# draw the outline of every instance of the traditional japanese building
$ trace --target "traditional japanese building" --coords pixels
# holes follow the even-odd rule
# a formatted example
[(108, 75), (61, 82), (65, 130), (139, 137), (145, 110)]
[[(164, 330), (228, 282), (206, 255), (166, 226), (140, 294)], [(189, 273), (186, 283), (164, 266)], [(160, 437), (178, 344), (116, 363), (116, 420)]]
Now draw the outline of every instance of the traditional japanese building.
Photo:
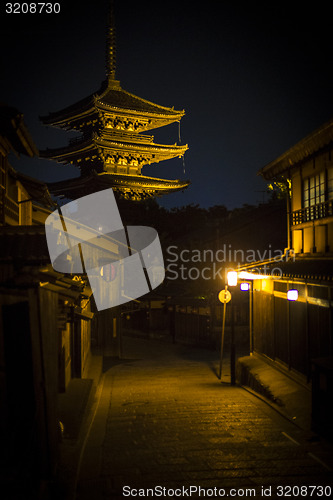
[(250, 324), (251, 343), (255, 355), (263, 356), (266, 360), (303, 384), (310, 389), (312, 384), (312, 415), (313, 427), (317, 430), (324, 430), (332, 439), (333, 391), (333, 242), (333, 212), (332, 208), (333, 186), (333, 119), (314, 131), (260, 170), (259, 174), (267, 181), (283, 183), (287, 186), (288, 228), (285, 240), (286, 246), (283, 256), (241, 266), (239, 276), (251, 281), (250, 296), (251, 317)]
[(85, 386), (90, 386), (89, 368), (91, 361), (91, 326), (94, 315), (91, 309), (91, 289), (82, 278), (54, 271), (51, 264), (45, 233), (45, 220), (56, 207), (45, 184), (14, 169), (9, 158), (13, 154), (21, 158), (20, 163), (24, 164), (24, 158), (38, 156), (38, 150), (25, 123), (23, 114), (11, 106), (0, 104), (0, 406), (0, 489), (4, 498), (41, 498), (40, 493), (46, 482), (55, 480), (59, 456), (59, 427), (63, 429), (67, 419), (64, 410), (64, 401), (77, 379)]
[(11, 225), (23, 225), (28, 226), (44, 223), (45, 219), (56, 205), (51, 198), (47, 188), (46, 184), (34, 178), (28, 176), (14, 169), (10, 163), (9, 156), (11, 152), (18, 157), (33, 157), (38, 155), (37, 147), (32, 139), (24, 121), (23, 114), (16, 109), (10, 106), (0, 103), (0, 226)]
[(98, 92), (60, 111), (41, 117), (43, 124), (80, 132), (81, 136), (72, 141), (65, 147), (57, 149), (49, 149), (41, 152), (41, 157), (76, 166), (81, 170), (81, 177), (48, 185), (54, 195), (63, 195), (72, 199), (104, 189), (111, 188), (123, 198), (134, 200), (144, 199), (184, 189), (189, 185), (189, 181), (159, 179), (142, 175), (142, 169), (146, 165), (177, 157), (182, 157), (188, 148), (188, 145), (171, 145), (155, 144), (153, 136), (143, 133), (176, 122), (180, 122), (185, 112), (158, 105), (136, 96), (122, 89), (120, 82), (116, 80), (115, 41), (115, 34), (113, 16), (111, 16), (107, 47), (107, 78)]

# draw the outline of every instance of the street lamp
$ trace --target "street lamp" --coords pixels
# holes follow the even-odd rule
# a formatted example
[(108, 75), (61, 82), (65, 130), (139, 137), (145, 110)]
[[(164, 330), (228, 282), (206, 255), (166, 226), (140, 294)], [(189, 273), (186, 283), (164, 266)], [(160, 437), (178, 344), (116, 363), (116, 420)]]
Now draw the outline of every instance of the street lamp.
[(227, 274), (227, 278), (228, 286), (237, 286), (237, 276), (238, 276), (236, 271), (229, 271)]
[(291, 289), (287, 291), (287, 299), (290, 301), (297, 301), (298, 299), (298, 290), (296, 289)]
[(224, 337), (225, 327), (226, 309), (226, 305), (231, 299), (231, 294), (229, 290), (228, 289), (228, 285), (225, 285), (225, 289), (221, 291), (220, 292), (218, 296), (219, 300), (223, 303), (223, 307), (222, 328), (221, 342), (220, 349), (220, 361), (219, 374), (219, 378), (221, 381), (222, 373), (222, 363), (223, 355)]
[[(235, 385), (235, 339), (234, 316), (234, 312), (233, 301), (231, 307), (231, 334), (230, 357), (230, 367), (231, 385)], [(236, 271), (229, 271), (227, 274), (227, 280), (229, 286), (233, 287), (237, 286), (238, 275)]]
[(245, 282), (241, 283), (240, 287), (241, 291), (248, 291), (249, 293), (249, 342), (250, 356), (252, 356), (253, 352), (253, 281), (249, 281), (251, 282)]
[[(220, 366), (219, 377), (221, 380), (222, 372), (223, 347), (224, 341), (225, 322), (226, 312), (226, 304), (232, 299), (231, 294), (227, 287), (233, 287), (237, 286), (238, 279), (238, 275), (237, 271), (231, 270), (227, 272), (227, 283), (224, 290), (219, 293), (219, 299), (224, 305), (223, 309), (222, 328), (221, 346), (220, 353)], [(231, 385), (235, 385), (235, 340), (234, 317), (234, 313), (233, 302), (231, 305), (231, 331), (230, 354), (230, 365)], [(249, 290), (250, 284), (248, 283), (241, 283), (241, 290)]]

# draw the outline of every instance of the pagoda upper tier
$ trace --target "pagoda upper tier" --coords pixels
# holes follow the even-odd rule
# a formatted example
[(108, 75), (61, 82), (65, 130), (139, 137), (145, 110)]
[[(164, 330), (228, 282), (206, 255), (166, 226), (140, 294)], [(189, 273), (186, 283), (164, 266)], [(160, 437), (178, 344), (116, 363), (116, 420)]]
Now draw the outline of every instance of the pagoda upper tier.
[[(167, 145), (154, 143), (154, 136), (139, 133), (154, 129), (175, 122), (179, 122), (185, 111), (177, 111), (172, 108), (161, 106), (136, 96), (122, 89), (118, 81), (109, 79), (105, 87), (98, 93), (60, 111), (41, 118), (42, 123), (68, 130), (75, 130), (81, 132), (80, 136), (71, 140), (67, 146), (55, 149), (49, 149), (39, 152), (42, 158), (55, 160), (61, 163), (74, 165), (80, 168), (82, 177), (88, 176), (93, 172), (100, 174), (116, 175), (113, 188), (127, 197), (129, 192), (135, 199), (135, 191), (132, 181), (125, 176), (136, 176), (135, 185), (139, 186), (137, 176), (142, 176), (143, 189), (137, 189), (139, 199), (149, 197), (153, 193), (157, 195), (187, 188), (189, 181), (175, 181), (165, 184), (162, 179), (146, 178), (141, 174), (142, 167), (146, 165), (177, 157), (182, 157), (188, 148), (188, 145)], [(119, 182), (119, 173), (124, 182)]]
[(63, 129), (70, 130), (87, 131), (85, 130), (100, 127), (131, 132), (139, 132), (146, 131), (161, 127), (175, 122), (179, 122), (184, 115), (185, 111), (178, 111), (171, 108), (155, 104), (149, 101), (134, 95), (122, 89), (119, 81), (110, 79), (104, 82), (100, 90), (95, 94), (91, 95), (60, 111), (51, 113), (40, 118), (45, 125), (55, 126)]

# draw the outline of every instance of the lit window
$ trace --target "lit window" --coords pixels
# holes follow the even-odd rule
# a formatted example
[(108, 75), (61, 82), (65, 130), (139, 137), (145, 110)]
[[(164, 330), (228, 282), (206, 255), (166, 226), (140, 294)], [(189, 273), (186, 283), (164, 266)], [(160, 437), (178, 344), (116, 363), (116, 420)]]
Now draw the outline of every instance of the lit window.
[(332, 200), (333, 198), (333, 167), (330, 167), (327, 172), (327, 194), (328, 200)]
[[(316, 205), (325, 201), (325, 173), (324, 171), (319, 174), (310, 178), (304, 180), (303, 185), (303, 204), (304, 208)], [(333, 199), (333, 171), (332, 174), (332, 197)]]

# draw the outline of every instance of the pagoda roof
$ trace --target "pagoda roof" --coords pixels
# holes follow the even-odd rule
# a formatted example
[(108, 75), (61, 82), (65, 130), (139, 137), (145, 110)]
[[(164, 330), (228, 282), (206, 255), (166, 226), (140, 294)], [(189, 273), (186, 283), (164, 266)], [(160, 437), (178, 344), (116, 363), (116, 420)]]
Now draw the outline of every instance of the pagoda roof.
[(18, 155), (23, 154), (32, 157), (38, 155), (38, 150), (25, 124), (23, 114), (19, 112), (16, 108), (0, 103), (0, 136), (6, 139), (8, 153), (11, 149)]
[(125, 197), (146, 198), (186, 189), (191, 182), (187, 180), (168, 180), (140, 175), (132, 175), (112, 173), (107, 173), (97, 174), (95, 170), (87, 175), (53, 183), (48, 183), (48, 187), (51, 193), (56, 196), (62, 196), (70, 199), (74, 199), (99, 191), (110, 188), (121, 192)]
[(264, 179), (269, 180), (290, 171), (290, 169), (298, 165), (333, 143), (333, 119), (332, 119), (308, 135), (280, 156), (275, 160), (271, 162), (260, 170), (257, 175), (261, 175)]
[(39, 203), (47, 207), (54, 207), (56, 204), (52, 199), (49, 192), (45, 182), (39, 180), (26, 175), (22, 173), (17, 171), (9, 165), (9, 171), (11, 176), (19, 181), (24, 187), (27, 191), (30, 196), (32, 201)]
[(147, 153), (154, 155), (156, 155), (153, 162), (158, 162), (160, 156), (164, 159), (168, 159), (184, 155), (189, 146), (185, 145), (172, 145), (156, 144), (153, 142), (145, 142), (126, 141), (126, 137), (125, 135), (118, 141), (116, 136), (114, 137), (106, 138), (105, 136), (99, 137), (97, 136), (86, 139), (79, 139), (64, 147), (40, 151), (40, 157), (48, 159), (54, 159), (61, 162), (65, 162), (79, 154), (101, 148), (114, 150), (125, 151), (142, 154)]
[[(185, 110), (180, 111), (172, 108), (159, 105), (137, 96), (122, 89), (118, 81), (113, 80), (107, 85), (103, 84), (104, 88), (97, 92), (81, 100), (76, 103), (57, 112), (50, 113), (46, 116), (41, 116), (40, 119), (46, 125), (50, 125), (69, 128), (69, 123), (97, 113), (101, 110), (122, 114), (123, 113), (137, 116), (142, 116), (160, 119), (169, 123), (180, 120), (185, 113)], [(154, 125), (150, 128), (154, 128), (159, 125)]]

